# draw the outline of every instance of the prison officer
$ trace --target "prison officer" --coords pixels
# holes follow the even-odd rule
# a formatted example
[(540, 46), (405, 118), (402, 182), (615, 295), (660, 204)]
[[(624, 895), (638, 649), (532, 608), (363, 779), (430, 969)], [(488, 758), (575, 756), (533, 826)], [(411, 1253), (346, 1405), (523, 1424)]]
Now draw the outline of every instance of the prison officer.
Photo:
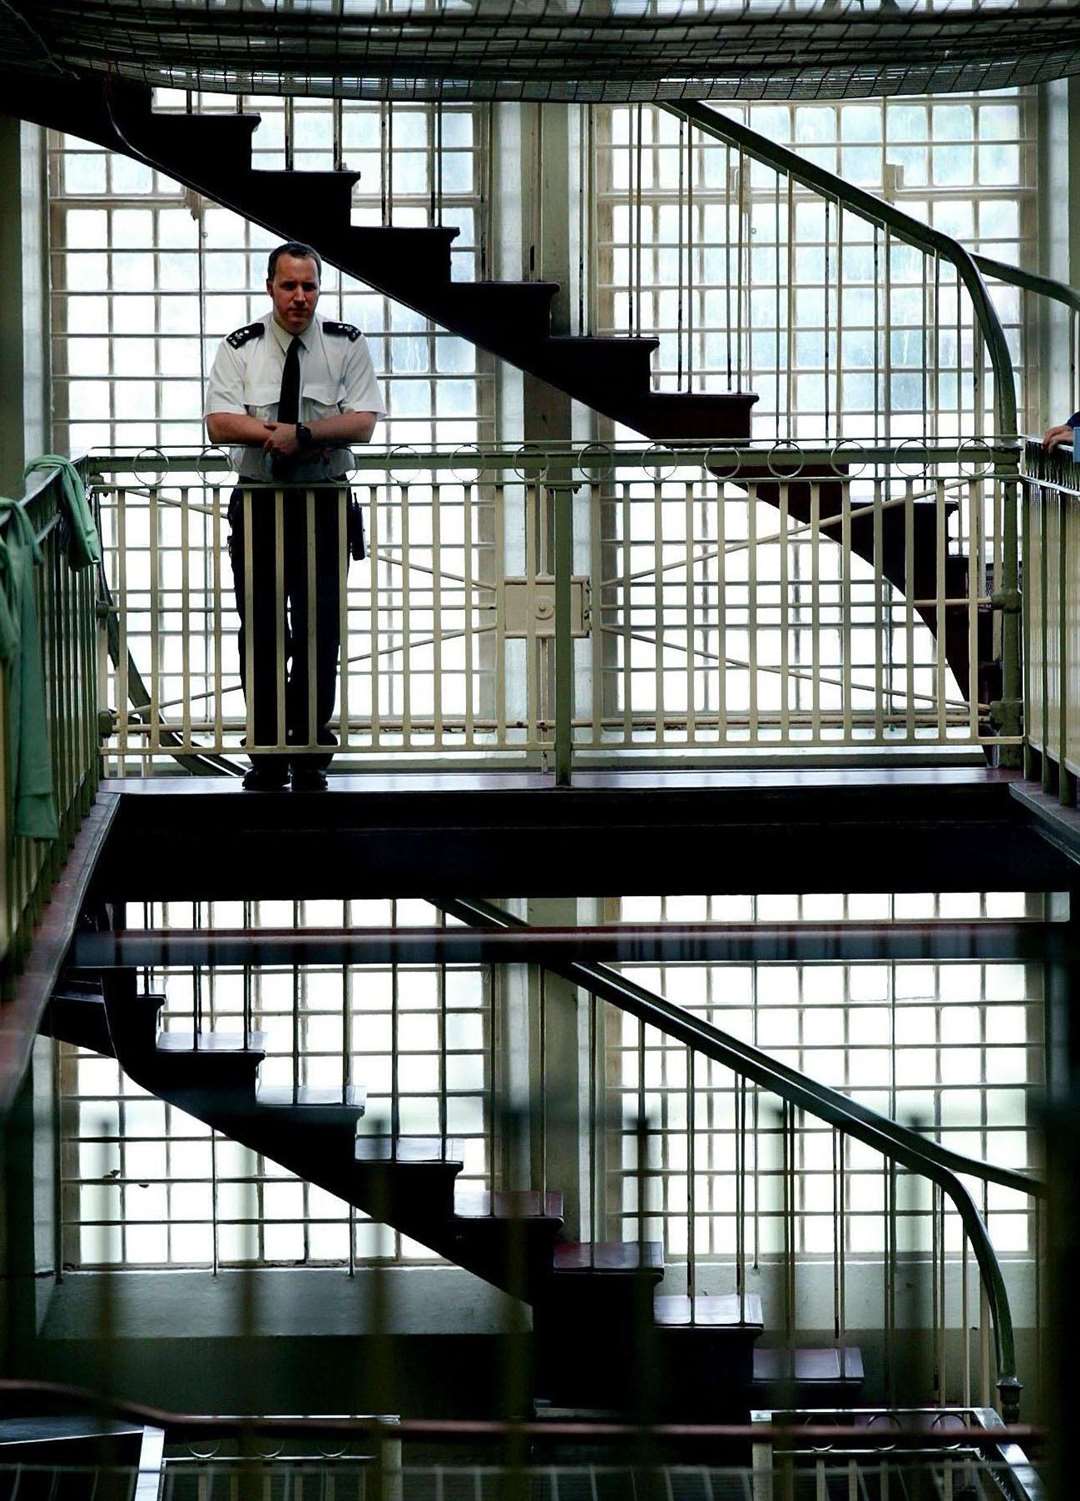
[[(329, 728), (334, 706), (339, 649), (340, 590), (348, 560), (340, 558), (340, 505), (349, 507), (352, 556), (363, 556), (362, 525), (346, 486), (353, 444), (367, 442), (384, 409), (364, 336), (352, 325), (323, 320), (316, 314), (322, 265), (318, 252), (302, 242), (286, 242), (270, 252), (266, 285), (272, 306), (263, 318), (231, 333), (217, 350), (205, 396), (206, 429), (212, 443), (232, 445), (232, 461), (241, 482), (231, 496), (229, 548), (240, 627), (239, 646), (241, 680), (248, 703), (254, 746), (277, 744), (279, 696), (283, 688), (287, 744), (337, 744)], [(250, 752), (252, 767), (242, 783), (247, 790), (280, 791), (291, 777), (293, 790), (325, 789), (330, 753), (285, 756)], [(275, 491), (282, 493), (284, 600), (277, 594)], [(315, 600), (313, 613), (308, 602), (308, 496), (313, 494)], [(315, 724), (309, 715), (308, 640), (315, 631)], [(279, 612), (284, 612), (285, 663), (276, 658)], [(251, 550), (251, 600), (246, 595), (248, 546)], [(245, 494), (249, 497), (250, 540), (245, 530)], [(247, 681), (249, 640), (252, 658), (252, 682)]]

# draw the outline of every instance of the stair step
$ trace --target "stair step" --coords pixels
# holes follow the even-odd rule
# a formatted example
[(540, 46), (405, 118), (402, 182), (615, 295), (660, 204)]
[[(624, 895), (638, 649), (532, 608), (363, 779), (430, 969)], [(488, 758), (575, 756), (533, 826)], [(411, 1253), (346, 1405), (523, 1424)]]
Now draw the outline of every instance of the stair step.
[(741, 392), (711, 393), (648, 392), (635, 406), (627, 406), (618, 420), (652, 439), (673, 442), (732, 442), (748, 440), (751, 435), (750, 407), (758, 400), (756, 394)]
[(366, 1106), (366, 1085), (350, 1085), (343, 1087), (327, 1088), (304, 1085), (300, 1086), (282, 1085), (261, 1085), (258, 1094), (258, 1104), (278, 1108), (303, 1107), (347, 1108), (363, 1110)]
[(310, 1086), (260, 1085), (256, 1095), (256, 1107), (267, 1109), (300, 1122), (317, 1124), (357, 1122), (363, 1117), (366, 1107), (366, 1085), (351, 1085), (344, 1088), (318, 1088)]
[(563, 1193), (554, 1191), (543, 1194), (537, 1191), (498, 1191), (492, 1196), (488, 1191), (460, 1187), (455, 1191), (454, 1212), (459, 1219), (490, 1219), (500, 1221), (532, 1220), (537, 1221), (548, 1220), (563, 1223)]
[(259, 1032), (230, 1032), (213, 1030), (197, 1033), (185, 1030), (169, 1030), (160, 1032), (157, 1037), (157, 1052), (172, 1058), (187, 1056), (195, 1057), (220, 1058), (226, 1060), (254, 1056), (261, 1060), (265, 1050), (265, 1035)]
[(660, 1242), (647, 1242), (642, 1245), (636, 1242), (561, 1242), (554, 1248), (554, 1269), (568, 1278), (598, 1272), (611, 1275), (624, 1274), (635, 1281), (639, 1273), (660, 1278), (664, 1270), (663, 1247)]
[(353, 188), (360, 178), (360, 173), (343, 171), (254, 170), (245, 176), (235, 178), (231, 191), (232, 201), (239, 204), (251, 203), (282, 233), (297, 232), (307, 224), (307, 242), (324, 240), (324, 231), (347, 223), (351, 212)]
[(100, 994), (54, 992), (40, 1022), (40, 1030), (44, 1035), (109, 1056), (113, 1055), (113, 1045), (103, 1000)]
[(361, 1136), (356, 1139), (355, 1156), (357, 1163), (368, 1164), (392, 1163), (403, 1166), (416, 1165), (451, 1167), (459, 1171), (464, 1162), (463, 1144), (455, 1139), (433, 1138), (394, 1138), (382, 1136)]
[(424, 303), (437, 289), (441, 295), (443, 284), (450, 285), (451, 244), (459, 233), (458, 228), (439, 226), (429, 228), (349, 225), (346, 219), (337, 233), (330, 228), (325, 238), (328, 253), (331, 241), (341, 249), (340, 260), (357, 279), (412, 294)]
[(861, 1385), (865, 1376), (861, 1351), (858, 1347), (844, 1348), (802, 1349), (755, 1349), (753, 1355), (753, 1378), (756, 1383), (775, 1383), (794, 1380), (797, 1384), (814, 1386)]
[(629, 393), (636, 402), (648, 396), (651, 379), (651, 356), (660, 345), (657, 338), (557, 336), (546, 339), (528, 356), (527, 367), (538, 375), (572, 394), (583, 393), (580, 398), (605, 411), (623, 399), (622, 393)]
[(132, 144), (152, 159), (163, 163), (165, 170), (181, 176), (220, 175), (251, 170), (252, 138), (261, 118), (256, 114), (225, 113), (212, 115), (152, 113), (140, 120), (121, 125)]
[(691, 1319), (691, 1299), (685, 1295), (658, 1295), (654, 1300), (654, 1316), (656, 1324), (664, 1328), (720, 1327), (741, 1328), (763, 1328), (763, 1320), (761, 1300), (757, 1294), (746, 1294), (742, 1302), (742, 1317), (740, 1317), (740, 1295), (734, 1294), (698, 1295), (693, 1299), (693, 1319)]
[(559, 284), (550, 282), (450, 282), (433, 296), (424, 299), (434, 320), (452, 328), (466, 338), (497, 350), (517, 352), (522, 345), (549, 339), (551, 302), (559, 289)]

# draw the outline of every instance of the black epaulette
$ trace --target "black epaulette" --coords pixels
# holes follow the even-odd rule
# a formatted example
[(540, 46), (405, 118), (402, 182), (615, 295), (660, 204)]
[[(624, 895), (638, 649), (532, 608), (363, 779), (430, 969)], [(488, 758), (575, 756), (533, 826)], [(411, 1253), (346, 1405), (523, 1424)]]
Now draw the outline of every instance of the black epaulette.
[(352, 343), (361, 337), (361, 333), (358, 328), (350, 324), (323, 320), (322, 326), (325, 332), (330, 335), (347, 337)]
[(239, 349), (253, 338), (262, 338), (266, 326), (260, 321), (241, 327), (228, 335), (226, 341), (233, 349)]

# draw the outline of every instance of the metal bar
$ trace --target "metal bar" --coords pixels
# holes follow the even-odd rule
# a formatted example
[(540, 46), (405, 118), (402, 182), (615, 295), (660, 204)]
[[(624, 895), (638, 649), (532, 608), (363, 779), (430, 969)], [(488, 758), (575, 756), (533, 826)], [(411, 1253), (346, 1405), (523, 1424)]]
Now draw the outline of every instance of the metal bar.
[(571, 784), (573, 754), (574, 677), (574, 647), (572, 613), (573, 540), (573, 490), (569, 484), (558, 483), (550, 488), (554, 503), (555, 642), (555, 714), (554, 757), (556, 786), (567, 787)]
[(872, 922), (730, 925), (721, 923), (555, 927), (531, 926), (525, 929), (416, 927), (288, 930), (257, 926), (246, 930), (169, 928), (76, 932), (68, 960), (73, 967), (91, 969), (150, 965), (313, 964), (520, 962), (526, 954), (533, 963), (542, 954), (556, 959), (585, 958), (622, 962), (811, 963), (828, 954), (830, 962), (1048, 962), (1076, 958), (1068, 923), (996, 919), (954, 923), (897, 919), (885, 925)]

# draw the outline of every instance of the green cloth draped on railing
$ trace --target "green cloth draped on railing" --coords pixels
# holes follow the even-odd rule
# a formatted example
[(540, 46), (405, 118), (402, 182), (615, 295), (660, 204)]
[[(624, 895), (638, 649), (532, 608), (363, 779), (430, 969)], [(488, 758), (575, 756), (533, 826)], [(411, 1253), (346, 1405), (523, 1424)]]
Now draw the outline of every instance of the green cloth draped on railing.
[(7, 526), (0, 530), (0, 660), (8, 666), (7, 762), (11, 770), (11, 795), (14, 806), (14, 834), (39, 839), (56, 839), (59, 832), (53, 792), (53, 780), (33, 573), (33, 568), (43, 560), (33, 527), (22, 504), (0, 496), (0, 516), (7, 516)]
[(31, 461), (24, 470), (24, 478), (36, 470), (55, 469), (59, 471), (61, 496), (67, 515), (70, 532), (68, 560), (71, 567), (76, 569), (99, 563), (102, 555), (99, 536), (81, 477), (74, 465), (64, 456), (48, 454)]
[[(33, 570), (42, 560), (42, 553), (24, 503), (0, 498), (0, 514), (8, 517), (8, 525), (0, 531), (0, 661), (8, 665), (7, 761), (10, 768), (14, 834), (48, 841), (58, 837), (59, 829), (54, 796), (52, 763)], [(80, 473), (64, 456), (48, 454), (27, 464), (24, 477), (41, 470), (56, 471), (61, 502), (69, 526), (68, 564), (75, 570), (101, 562), (100, 540)]]

